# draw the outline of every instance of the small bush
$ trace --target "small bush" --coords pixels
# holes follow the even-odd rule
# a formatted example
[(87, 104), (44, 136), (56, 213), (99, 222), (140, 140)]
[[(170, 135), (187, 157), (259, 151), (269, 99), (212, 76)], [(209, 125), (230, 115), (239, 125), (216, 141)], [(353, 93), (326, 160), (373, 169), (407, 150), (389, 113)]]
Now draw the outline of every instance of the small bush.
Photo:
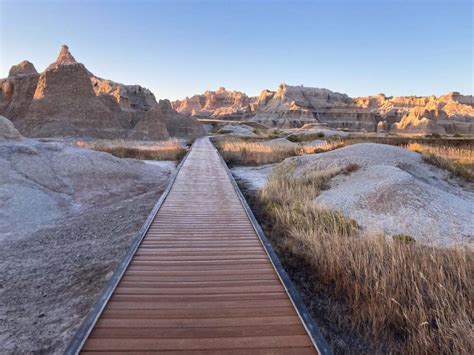
[(302, 136), (292, 135), (291, 135), (286, 138), (286, 139), (290, 141), (291, 142), (298, 143), (303, 142), (303, 140)]
[(440, 134), (436, 133), (432, 133), (430, 134), (425, 134), (425, 138), (438, 139), (442, 137)]
[(414, 238), (411, 236), (403, 234), (395, 234), (397, 235), (393, 235), (392, 238), (394, 241), (406, 243), (412, 243), (416, 242), (415, 238)]

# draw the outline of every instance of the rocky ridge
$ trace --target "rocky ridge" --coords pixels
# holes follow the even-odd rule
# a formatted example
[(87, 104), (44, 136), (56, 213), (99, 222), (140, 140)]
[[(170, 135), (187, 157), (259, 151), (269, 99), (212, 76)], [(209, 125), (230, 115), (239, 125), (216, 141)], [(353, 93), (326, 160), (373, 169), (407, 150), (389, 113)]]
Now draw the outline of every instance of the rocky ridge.
[(384, 121), (392, 131), (412, 133), (474, 133), (474, 103), (473, 96), (463, 95), (456, 92), (452, 92), (438, 97), (434, 96), (420, 97), (415, 96), (387, 97), (383, 94), (379, 94), (374, 96), (354, 98), (354, 102), (357, 106), (365, 108), (377, 115), (379, 121)]
[(188, 116), (192, 116), (204, 118), (225, 118), (229, 119), (236, 118), (240, 118), (246, 115), (246, 113), (251, 112), (251, 106), (255, 103), (256, 99), (255, 97), (249, 97), (244, 93), (237, 91), (229, 91), (222, 87), (221, 87), (216, 91), (207, 91), (203, 94), (184, 98), (186, 99), (173, 101), (172, 104), (173, 108), (179, 112)]
[(45, 71), (39, 74), (31, 63), (25, 61), (11, 68), (8, 78), (0, 80), (0, 113), (10, 119), (23, 135), (39, 137), (64, 136), (103, 138), (127, 138), (139, 136), (143, 139), (166, 139), (170, 136), (192, 138), (205, 133), (197, 120), (179, 114), (172, 109), (170, 102), (166, 100), (157, 102), (152, 92), (138, 85), (125, 85), (94, 76), (83, 64), (77, 62), (66, 45), (62, 47), (56, 61), (47, 67)]
[[(351, 98), (347, 95), (331, 91), (327, 89), (281, 84), (276, 91), (263, 90), (258, 97), (249, 97), (239, 92), (241, 96), (246, 98), (245, 105), (237, 105), (237, 110), (233, 100), (220, 100), (218, 105), (211, 106), (208, 102), (212, 102), (210, 93), (220, 93), (229, 97), (229, 92), (221, 89), (216, 92), (207, 92), (203, 95), (196, 95), (181, 101), (174, 101), (173, 106), (180, 112), (189, 116), (198, 115), (216, 118), (249, 119), (270, 127), (293, 128), (301, 127), (306, 124), (322, 124), (334, 129), (340, 129), (357, 131), (415, 133), (423, 134), (430, 133), (461, 133), (470, 134), (474, 133), (474, 106), (473, 97), (454, 92), (442, 96), (414, 97), (416, 96), (388, 97), (383, 94), (372, 96)], [(213, 110), (202, 111), (204, 107), (212, 107)], [(233, 116), (228, 116), (231, 111)]]
[(341, 128), (353, 130), (364, 130), (371, 131), (375, 130), (377, 122), (374, 114), (363, 108), (354, 107), (353, 103), (351, 98), (344, 94), (333, 92), (327, 89), (314, 88), (310, 88), (302, 86), (293, 86), (281, 84), (276, 91), (270, 91), (266, 90), (262, 92), (257, 101), (254, 109), (255, 115), (252, 120), (268, 126), (274, 126), (288, 128), (300, 127), (305, 124), (312, 123), (320, 123), (325, 124), (331, 128)]

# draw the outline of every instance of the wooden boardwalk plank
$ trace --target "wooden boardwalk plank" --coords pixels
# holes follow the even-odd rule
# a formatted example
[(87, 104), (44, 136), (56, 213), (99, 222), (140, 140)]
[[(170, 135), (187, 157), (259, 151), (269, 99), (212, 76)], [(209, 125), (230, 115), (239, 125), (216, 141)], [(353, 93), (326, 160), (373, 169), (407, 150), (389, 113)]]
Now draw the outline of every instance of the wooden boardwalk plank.
[(82, 349), (83, 353), (123, 353), (210, 354), (315, 354), (316, 350), (310, 337), (255, 230), (230, 180), (217, 152), (208, 139), (197, 140), (182, 166), (166, 198)]

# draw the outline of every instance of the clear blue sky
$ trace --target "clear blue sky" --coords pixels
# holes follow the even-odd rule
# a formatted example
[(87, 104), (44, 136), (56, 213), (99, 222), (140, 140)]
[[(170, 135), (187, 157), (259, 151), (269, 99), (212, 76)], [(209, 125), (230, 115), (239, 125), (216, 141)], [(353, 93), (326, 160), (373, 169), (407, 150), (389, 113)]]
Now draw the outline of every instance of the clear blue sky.
[(24, 59), (32, 61), (40, 72), (55, 59), (62, 43), (68, 44), (73, 55), (96, 75), (128, 84), (140, 84), (151, 89), (158, 98), (180, 98), (222, 86), (256, 95), (264, 88), (275, 89), (280, 82), (327, 88), (354, 96), (384, 92), (388, 95), (418, 95), (441, 94), (451, 91), (473, 94), (473, 9), (470, 1), (446, 0), (312, 1), (175, 1), (53, 1), (0, 0), (1, 24), (0, 77), (6, 77), (10, 66)]

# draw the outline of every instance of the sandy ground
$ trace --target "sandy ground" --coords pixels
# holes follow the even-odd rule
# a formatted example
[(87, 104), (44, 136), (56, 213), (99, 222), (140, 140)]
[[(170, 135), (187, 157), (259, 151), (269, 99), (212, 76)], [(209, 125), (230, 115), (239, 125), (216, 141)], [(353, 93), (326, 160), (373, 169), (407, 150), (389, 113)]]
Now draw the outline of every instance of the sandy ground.
[[(355, 163), (359, 165), (360, 169), (348, 175), (340, 175), (332, 180), (328, 189), (322, 192), (314, 201), (317, 205), (340, 210), (353, 219), (369, 233), (382, 233), (389, 236), (401, 233), (411, 235), (418, 241), (435, 245), (470, 244), (474, 243), (474, 193), (470, 189), (460, 186), (456, 181), (448, 179), (449, 174), (445, 171), (423, 162), (419, 154), (400, 148), (387, 145), (366, 143), (353, 145), (326, 153), (314, 154), (285, 159), (297, 166), (296, 172), (300, 173)], [(270, 164), (258, 167), (236, 167), (232, 169), (234, 176), (247, 186), (248, 190), (255, 191), (263, 187), (274, 165)]]
[(125, 254), (131, 242), (166, 186), (175, 167), (174, 162), (163, 162), (147, 164), (136, 160), (116, 158), (108, 154), (77, 148), (68, 147), (60, 143), (48, 143), (27, 139), (0, 142), (0, 353), (58, 354), (62, 352), (90, 308), (95, 302), (101, 290), (117, 264)]

